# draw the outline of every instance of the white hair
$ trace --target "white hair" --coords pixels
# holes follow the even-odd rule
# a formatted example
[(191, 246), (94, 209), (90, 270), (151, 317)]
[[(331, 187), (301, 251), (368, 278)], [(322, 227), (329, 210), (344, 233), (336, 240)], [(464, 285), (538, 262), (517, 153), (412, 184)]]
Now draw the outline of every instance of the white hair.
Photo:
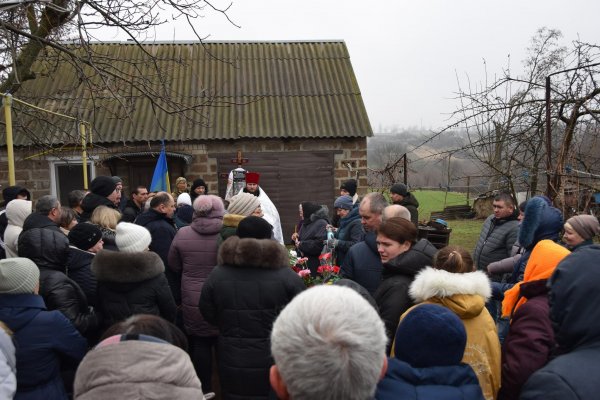
[(350, 288), (338, 286), (321, 285), (305, 291), (297, 296), (282, 311), (274, 324), (271, 336), (271, 351), (279, 372), (291, 398), (295, 400), (312, 399), (330, 399), (365, 400), (373, 397), (384, 363), (387, 338), (384, 325), (376, 311), (362, 296)]
[(405, 207), (397, 204), (393, 204), (386, 207), (382, 214), (382, 222), (390, 218), (398, 217), (403, 218), (411, 222), (411, 215), (409, 210)]

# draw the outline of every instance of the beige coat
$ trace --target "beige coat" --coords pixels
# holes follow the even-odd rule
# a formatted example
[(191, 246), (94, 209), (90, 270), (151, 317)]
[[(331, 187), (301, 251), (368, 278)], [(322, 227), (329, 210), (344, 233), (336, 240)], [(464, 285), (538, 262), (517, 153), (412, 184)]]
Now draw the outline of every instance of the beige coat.
[[(486, 400), (496, 399), (501, 380), (501, 349), (495, 324), (489, 313), (485, 307), (485, 303), (491, 295), (491, 287), (488, 277), (481, 271), (461, 274), (448, 272), (427, 267), (419, 273), (411, 285), (409, 293), (415, 303), (429, 303), (436, 304), (449, 308), (463, 321), (467, 335), (467, 342), (464, 356), (462, 361), (470, 365), (476, 374)], [(411, 307), (402, 317), (411, 311)]]
[(132, 400), (203, 399), (201, 384), (199, 380), (189, 357), (182, 349), (167, 343), (160, 343), (135, 340), (131, 340), (110, 344), (101, 345), (88, 353), (81, 363), (77, 371), (74, 386), (75, 400), (114, 400), (123, 399)]

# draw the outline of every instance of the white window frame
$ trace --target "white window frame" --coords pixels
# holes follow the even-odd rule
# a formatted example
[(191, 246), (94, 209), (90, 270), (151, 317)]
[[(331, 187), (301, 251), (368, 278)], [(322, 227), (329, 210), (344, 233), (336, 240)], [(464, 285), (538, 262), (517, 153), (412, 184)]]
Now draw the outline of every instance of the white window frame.
[[(58, 197), (58, 192), (56, 172), (56, 167), (64, 165), (79, 165), (80, 168), (83, 168), (83, 163), (80, 156), (70, 156), (68, 157), (59, 158), (57, 157), (48, 157), (47, 161), (48, 160), (50, 168), (50, 192), (53, 197)], [(88, 176), (88, 185), (95, 176), (96, 171), (95, 166), (95, 162), (98, 158), (97, 156), (93, 156), (88, 158), (88, 162), (90, 165), (90, 176)]]

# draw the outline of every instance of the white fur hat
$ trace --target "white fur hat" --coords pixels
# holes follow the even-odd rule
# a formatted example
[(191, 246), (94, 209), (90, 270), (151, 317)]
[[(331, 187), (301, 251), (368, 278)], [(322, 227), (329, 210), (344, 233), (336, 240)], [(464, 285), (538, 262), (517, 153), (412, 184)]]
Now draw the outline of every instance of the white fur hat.
[(191, 206), (192, 204), (190, 195), (187, 193), (182, 193), (177, 196), (177, 198), (176, 205), (179, 206), (182, 204), (190, 205)]
[(150, 233), (145, 227), (131, 223), (122, 222), (117, 225), (115, 239), (117, 247), (121, 252), (130, 253), (142, 252), (147, 250), (152, 240)]

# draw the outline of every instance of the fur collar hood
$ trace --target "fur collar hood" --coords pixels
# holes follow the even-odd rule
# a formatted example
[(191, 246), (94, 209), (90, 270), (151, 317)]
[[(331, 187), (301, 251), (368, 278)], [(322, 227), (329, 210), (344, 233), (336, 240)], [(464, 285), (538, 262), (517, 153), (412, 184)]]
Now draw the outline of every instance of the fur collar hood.
[(322, 205), (322, 206), (313, 213), (312, 213), (310, 217), (310, 221), (311, 223), (320, 219), (324, 220), (329, 221), (329, 215), (328, 217), (329, 212), (328, 207), (324, 205)]
[(453, 273), (443, 270), (435, 269), (431, 267), (425, 267), (416, 277), (410, 287), (409, 293), (412, 299), (417, 303), (422, 302), (435, 297), (441, 298), (456, 295), (478, 295), (487, 300), (491, 297), (491, 286), (488, 276), (482, 271), (478, 271), (467, 273)]
[(275, 269), (288, 268), (289, 261), (289, 257), (285, 247), (276, 241), (271, 239), (259, 239), (247, 238), (241, 239), (237, 236), (231, 236), (219, 247), (218, 261), (218, 265), (226, 265), (236, 267), (243, 267), (269, 269)]
[(94, 258), (91, 268), (98, 281), (107, 281), (123, 283), (130, 283), (141, 282), (155, 277), (164, 272), (164, 265), (160, 257), (155, 253), (150, 251), (135, 253), (124, 253), (116, 251), (106, 250), (101, 250)]
[(540, 241), (544, 239), (549, 239), (553, 241), (557, 241), (563, 228), (563, 222), (562, 213), (556, 208), (551, 205), (549, 200), (543, 196), (536, 196), (528, 200), (525, 210), (525, 217), (521, 223), (518, 236), (519, 243), (526, 249), (530, 250)]

